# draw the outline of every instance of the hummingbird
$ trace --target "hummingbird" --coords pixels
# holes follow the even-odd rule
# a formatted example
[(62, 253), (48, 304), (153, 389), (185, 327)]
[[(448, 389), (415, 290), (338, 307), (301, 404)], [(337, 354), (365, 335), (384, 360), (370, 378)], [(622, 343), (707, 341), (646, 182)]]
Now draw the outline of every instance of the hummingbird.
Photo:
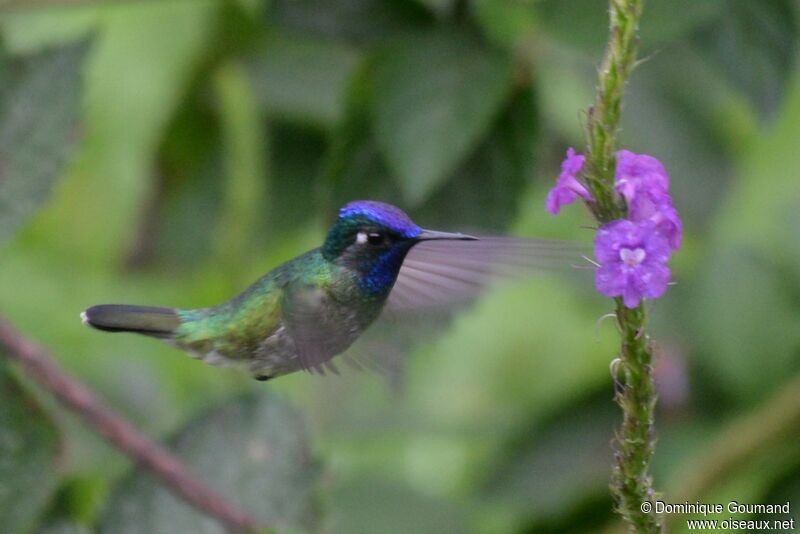
[(385, 310), (416, 313), (427, 308), (452, 305), (476, 295), (493, 280), (533, 267), (563, 264), (575, 258), (574, 250), (562, 242), (501, 237), (480, 238), (464, 234), (423, 229), (399, 208), (383, 202), (365, 200), (351, 202), (341, 208), (322, 245), (275, 268), (238, 295), (216, 306), (196, 309), (110, 304), (92, 306), (80, 314), (85, 325), (108, 332), (132, 332), (163, 340), (215, 366), (243, 365), (257, 380), (266, 380), (301, 370), (323, 373), (327, 370), (338, 372), (331, 358), (347, 350)]

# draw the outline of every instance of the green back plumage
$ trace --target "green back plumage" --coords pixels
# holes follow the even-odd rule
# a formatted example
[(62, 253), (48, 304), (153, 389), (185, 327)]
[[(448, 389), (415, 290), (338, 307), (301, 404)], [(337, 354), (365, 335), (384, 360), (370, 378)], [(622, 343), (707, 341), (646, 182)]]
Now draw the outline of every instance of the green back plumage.
[(280, 325), (282, 316), (282, 304), (287, 286), (291, 284), (311, 284), (326, 289), (330, 289), (332, 277), (332, 265), (321, 256), (319, 250), (315, 249), (284, 264), (267, 274), (237, 296), (217, 306), (209, 308), (181, 310), (177, 312), (182, 324), (175, 332), (174, 339), (179, 346), (201, 354), (215, 351), (230, 359), (248, 359), (263, 340), (273, 334)]

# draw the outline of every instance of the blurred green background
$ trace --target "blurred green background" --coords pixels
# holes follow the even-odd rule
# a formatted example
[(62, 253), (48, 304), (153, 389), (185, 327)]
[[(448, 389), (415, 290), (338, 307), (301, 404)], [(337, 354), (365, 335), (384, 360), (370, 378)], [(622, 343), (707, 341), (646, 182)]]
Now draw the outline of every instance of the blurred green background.
[[(380, 199), (399, 205), (426, 227), (591, 241), (590, 218), (577, 206), (552, 219), (542, 206), (567, 146), (583, 147), (582, 128), (607, 34), (607, 4), (602, 0), (180, 0), (108, 2), (42, 0), (4, 1), (0, 11), (0, 312), (149, 435), (171, 444), (196, 472), (280, 531), (340, 533), (434, 533), (619, 532), (608, 487), (612, 435), (619, 418), (608, 366), (617, 353), (613, 321), (599, 321), (612, 304), (594, 294), (591, 276), (544, 275), (488, 295), (455, 319), (442, 335), (422, 342), (392, 379), (355, 371), (324, 378), (300, 373), (261, 385), (240, 371), (211, 368), (149, 338), (104, 335), (81, 327), (78, 312), (101, 301), (202, 307), (224, 300), (279, 263), (319, 244), (339, 205), (354, 199)], [(797, 2), (786, 0), (647, 0), (641, 36), (641, 62), (629, 87), (621, 132), (625, 147), (661, 158), (671, 175), (673, 195), (685, 223), (684, 247), (673, 259), (675, 286), (651, 307), (659, 395), (655, 484), (669, 502), (800, 502), (800, 149)], [(5, 533), (221, 532), (220, 527), (173, 498), (4, 362), (0, 366), (0, 522)], [(670, 530), (686, 528), (677, 515)]]

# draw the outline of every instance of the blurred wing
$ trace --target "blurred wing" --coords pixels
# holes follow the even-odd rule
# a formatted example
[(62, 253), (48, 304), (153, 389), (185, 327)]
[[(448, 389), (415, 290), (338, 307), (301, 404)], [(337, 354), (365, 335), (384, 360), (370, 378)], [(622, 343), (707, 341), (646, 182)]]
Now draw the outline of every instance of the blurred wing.
[(382, 372), (392, 386), (402, 389), (405, 373), (405, 356), (420, 345), (428, 342), (445, 330), (458, 310), (493, 285), (547, 271), (563, 273), (588, 273), (588, 268), (593, 268), (586, 258), (591, 256), (591, 246), (582, 243), (501, 237), (485, 237), (475, 241), (434, 241), (422, 242), (411, 249), (403, 264), (382, 315), (344, 355), (344, 361), (355, 362), (361, 367)]
[(545, 270), (561, 270), (589, 265), (586, 259), (591, 249), (585, 244), (571, 242), (501, 237), (487, 237), (472, 241), (455, 241), (439, 240), (422, 242), (411, 249), (402, 266), (387, 303), (386, 311), (411, 311), (446, 307), (471, 300), (493, 283), (506, 279), (524, 276)]
[(282, 311), (284, 323), (294, 342), (301, 369), (322, 374), (326, 369), (338, 374), (337, 367), (329, 361), (341, 351), (345, 338), (342, 327), (338, 322), (335, 313), (331, 313), (331, 304), (328, 296), (323, 289), (313, 286), (305, 286), (287, 290), (282, 305)]
[[(500, 237), (489, 237), (474, 241), (432, 241), (419, 243), (409, 253), (404, 262), (380, 320), (371, 326), (356, 344), (342, 355), (343, 360), (355, 366), (383, 372), (394, 385), (402, 382), (404, 355), (419, 344), (441, 332), (450, 321), (454, 305), (467, 303), (495, 283), (544, 271), (573, 271), (581, 266), (590, 266), (585, 258), (591, 253), (590, 247), (581, 243)], [(312, 286), (286, 291), (283, 307), (284, 323), (295, 342), (301, 367), (312, 372), (338, 371), (330, 360), (349, 346), (346, 328), (342, 328), (342, 320), (323, 289)]]

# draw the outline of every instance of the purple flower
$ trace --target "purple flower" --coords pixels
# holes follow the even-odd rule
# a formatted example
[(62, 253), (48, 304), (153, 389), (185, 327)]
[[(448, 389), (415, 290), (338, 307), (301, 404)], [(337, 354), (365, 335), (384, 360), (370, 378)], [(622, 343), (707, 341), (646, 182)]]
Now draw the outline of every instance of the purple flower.
[(634, 222), (649, 222), (653, 224), (658, 232), (667, 239), (670, 247), (674, 250), (680, 249), (682, 237), (682, 222), (668, 195), (651, 194), (646, 192), (636, 195), (629, 203), (629, 219)]
[(672, 249), (680, 248), (682, 237), (682, 223), (668, 193), (669, 177), (664, 167), (656, 158), (646, 155), (641, 155), (625, 150), (620, 150), (617, 154), (617, 164), (615, 176), (615, 190), (627, 200), (630, 220), (634, 222), (652, 222), (656, 228), (667, 240)]
[(592, 200), (591, 193), (577, 180), (577, 176), (583, 167), (585, 159), (584, 155), (577, 155), (573, 148), (568, 148), (566, 159), (562, 162), (561, 171), (556, 184), (549, 192), (546, 201), (546, 208), (548, 212), (554, 215), (558, 214), (562, 205), (569, 204), (575, 201), (579, 196), (588, 201)]
[(658, 298), (664, 294), (670, 280), (670, 269), (666, 266), (671, 250), (666, 238), (659, 232), (654, 224), (649, 222), (635, 223), (624, 218), (602, 226), (598, 231), (595, 242), (595, 254), (601, 265), (596, 271), (595, 280), (597, 290), (602, 294), (609, 297), (622, 297), (624, 305), (629, 308), (635, 308), (642, 298)]
[[(596, 288), (601, 294), (611, 297), (621, 297), (625, 307), (636, 308), (643, 298), (657, 298), (665, 294), (671, 275), (667, 263), (672, 251), (680, 248), (682, 237), (682, 222), (669, 194), (669, 177), (663, 165), (654, 157), (621, 149), (617, 154), (614, 190), (627, 202), (628, 218), (610, 222), (599, 229), (595, 240), (595, 254), (600, 263), (595, 276)], [(558, 214), (561, 206), (575, 201), (579, 196), (588, 201), (593, 200), (588, 190), (577, 178), (583, 167), (585, 158), (570, 148), (562, 165), (561, 173), (555, 186), (548, 194), (546, 208), (552, 214)]]
[(660, 161), (650, 155), (636, 154), (627, 150), (621, 150), (616, 153), (617, 159), (615, 174), (615, 190), (625, 198), (628, 203), (632, 202), (638, 194), (647, 194), (653, 196), (667, 196), (669, 185), (669, 176)]

